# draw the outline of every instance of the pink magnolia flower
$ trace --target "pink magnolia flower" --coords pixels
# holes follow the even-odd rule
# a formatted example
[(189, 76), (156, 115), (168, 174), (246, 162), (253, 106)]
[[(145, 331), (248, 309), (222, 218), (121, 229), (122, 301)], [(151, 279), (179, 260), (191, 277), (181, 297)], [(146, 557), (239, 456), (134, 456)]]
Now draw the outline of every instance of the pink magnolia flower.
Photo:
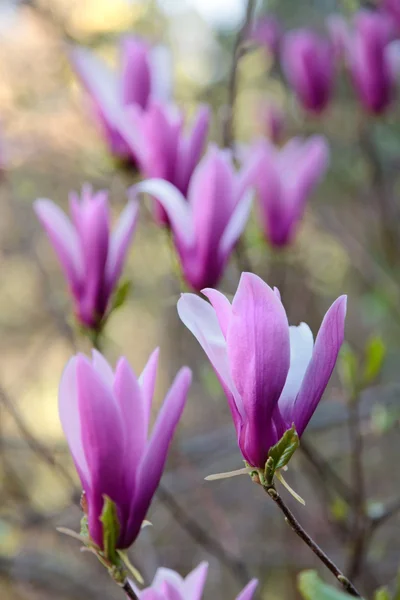
[(320, 400), (333, 370), (344, 336), (344, 324), (346, 309), (346, 297), (342, 296), (336, 300), (325, 315), (314, 345), (312, 332), (306, 323), (302, 323), (297, 327), (289, 326), (286, 314), (278, 293), (274, 291), (256, 275), (244, 272), (231, 305), (226, 297), (215, 289), (206, 289), (202, 291), (212, 304), (193, 294), (183, 294), (178, 302), (178, 311), (180, 318), (197, 339), (206, 353), (218, 377), (227, 397), (235, 427), (239, 446), (244, 458), (252, 467), (264, 469), (270, 448), (278, 442), (286, 430), (295, 425), (298, 435), (302, 435)]
[(341, 44), (343, 55), (359, 100), (365, 109), (372, 114), (380, 114), (388, 108), (394, 97), (398, 61), (392, 51), (393, 27), (386, 15), (373, 11), (361, 10), (355, 16), (353, 22), (353, 28), (349, 29), (344, 20), (337, 16), (331, 22), (331, 32), (336, 38), (337, 44)]
[(258, 161), (258, 168), (255, 175), (254, 182), (258, 204), (258, 208), (265, 235), (270, 244), (276, 247), (285, 246), (293, 240), (298, 226), (303, 216), (307, 200), (327, 170), (329, 159), (329, 145), (324, 137), (315, 135), (305, 140), (298, 138), (292, 138), (279, 150), (265, 140), (257, 143), (252, 150), (255, 157)]
[(330, 42), (309, 29), (299, 29), (287, 33), (283, 39), (281, 57), (283, 70), (289, 84), (292, 88), (301, 104), (307, 110), (317, 114), (323, 111), (332, 97), (335, 73), (334, 54)]
[[(151, 102), (145, 110), (137, 106), (126, 109), (120, 120), (119, 131), (132, 154), (136, 158), (142, 175), (147, 178), (160, 178), (172, 183), (186, 197), (190, 179), (201, 157), (207, 137), (210, 117), (210, 111), (208, 106), (201, 106), (195, 117), (190, 132), (184, 132), (184, 120), (183, 113), (174, 106), (157, 102)], [(155, 218), (161, 224), (168, 224), (168, 217), (163, 207), (156, 201), (155, 206)]]
[[(136, 590), (140, 600), (201, 600), (203, 596), (203, 591), (206, 580), (208, 568), (208, 564), (203, 562), (185, 578), (183, 578), (173, 570), (165, 568), (161, 568), (157, 570), (155, 577), (151, 586), (142, 591)], [(258, 582), (253, 578), (235, 600), (252, 600)]]
[(126, 255), (135, 230), (138, 214), (138, 203), (133, 200), (128, 202), (113, 233), (110, 233), (110, 218), (107, 192), (103, 191), (93, 193), (90, 186), (83, 186), (81, 198), (73, 191), (70, 195), (70, 210), (72, 222), (55, 203), (47, 199), (37, 199), (34, 204), (34, 209), (52, 244), (60, 262), (74, 301), (76, 317), (81, 324), (89, 328), (97, 328), (106, 313), (112, 294), (116, 287), (123, 268)]
[(389, 17), (393, 19), (394, 23), (398, 30), (400, 30), (400, 0), (381, 0), (381, 8)]
[(118, 157), (125, 159), (129, 156), (136, 160), (128, 146), (119, 133), (117, 124), (121, 109), (127, 106), (133, 106), (145, 109), (153, 98), (163, 101), (169, 100), (171, 93), (171, 71), (169, 54), (165, 48), (159, 47), (151, 48), (147, 42), (137, 37), (131, 36), (126, 36), (121, 39), (120, 50), (120, 69), (118, 73), (113, 71), (93, 53), (85, 48), (77, 46), (70, 48), (69, 55), (71, 64), (81, 81), (91, 99), (95, 117), (100, 127), (111, 152)]
[(94, 349), (92, 360), (81, 354), (74, 356), (67, 364), (61, 379), (59, 391), (59, 412), (62, 425), (86, 497), (89, 533), (92, 540), (103, 549), (103, 528), (100, 520), (105, 496), (109, 497), (116, 505), (120, 528), (116, 549), (126, 549), (133, 543), (139, 533), (148, 508), (161, 478), (172, 436), (182, 413), (191, 381), (191, 371), (183, 367), (177, 375), (168, 393), (149, 437), (149, 422), (156, 377), (158, 358), (158, 349), (153, 352), (140, 377), (136, 377), (125, 358), (120, 358), (114, 372), (103, 356)]
[(251, 206), (251, 195), (248, 190), (253, 178), (254, 165), (249, 162), (239, 174), (235, 173), (230, 152), (211, 146), (206, 154), (193, 173), (186, 198), (170, 183), (160, 179), (150, 179), (135, 186), (134, 191), (148, 193), (157, 199), (163, 206), (170, 222), (175, 246), (179, 256), (183, 274), (186, 280), (193, 289), (199, 290), (206, 285), (216, 285), (222, 275), (232, 251), (246, 224)]

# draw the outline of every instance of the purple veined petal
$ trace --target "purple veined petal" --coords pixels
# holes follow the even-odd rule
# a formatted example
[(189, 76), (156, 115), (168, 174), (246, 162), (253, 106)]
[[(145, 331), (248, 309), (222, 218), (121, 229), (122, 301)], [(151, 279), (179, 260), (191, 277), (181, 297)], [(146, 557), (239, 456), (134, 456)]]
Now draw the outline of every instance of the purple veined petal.
[(137, 225), (139, 213), (139, 206), (138, 202), (134, 200), (130, 200), (122, 212), (116, 228), (111, 235), (109, 250), (107, 258), (105, 274), (107, 285), (111, 291), (114, 288), (121, 274), (128, 249)]
[(211, 363), (218, 377), (226, 395), (236, 430), (239, 435), (244, 414), (244, 410), (242, 401), (236, 389), (231, 376), (227, 350), (226, 341), (217, 318), (216, 312), (210, 304), (196, 295), (184, 293), (178, 301), (177, 306), (178, 313), (181, 320), (196, 338), (205, 352)]
[(187, 195), (190, 178), (200, 158), (203, 151), (208, 131), (210, 119), (210, 106), (201, 106), (198, 111), (190, 132), (185, 136), (181, 136), (180, 141), (176, 166), (175, 185), (182, 191), (183, 195)]
[(159, 348), (156, 348), (150, 356), (138, 380), (141, 388), (145, 411), (146, 434), (147, 436), (150, 419), (152, 404), (155, 389), (159, 356)]
[(229, 220), (220, 241), (218, 252), (220, 260), (224, 264), (229, 257), (232, 250), (246, 226), (250, 213), (253, 197), (253, 191), (248, 191), (241, 199), (238, 203)]
[(115, 126), (115, 117), (122, 105), (118, 92), (118, 83), (116, 75), (106, 64), (90, 51), (85, 48), (77, 46), (70, 46), (68, 54), (75, 69), (81, 78), (84, 85), (103, 115), (109, 125)]
[(95, 349), (92, 349), (92, 363), (95, 370), (102, 379), (105, 385), (109, 387), (111, 391), (114, 383), (114, 374), (113, 370), (108, 362), (100, 352)]
[(163, 102), (167, 102), (171, 100), (173, 87), (172, 74), (172, 60), (171, 53), (166, 46), (159, 45), (152, 48), (149, 56), (151, 72), (151, 95), (153, 99)]
[(150, 504), (152, 498), (160, 481), (167, 457), (168, 449), (173, 437), (174, 432), (183, 412), (192, 378), (191, 370), (184, 366), (177, 374), (165, 399), (157, 418), (145, 453), (139, 466), (136, 479), (136, 490), (128, 525), (128, 532), (131, 538), (127, 540), (127, 547), (131, 544), (138, 534)]
[(89, 468), (83, 446), (81, 434), (81, 421), (78, 400), (77, 379), (76, 370), (78, 358), (74, 356), (68, 362), (63, 372), (59, 386), (58, 399), (59, 415), (63, 430), (68, 442), (69, 447), (82, 484), (82, 488), (86, 493), (91, 486), (91, 477)]
[(327, 312), (323, 320), (315, 342), (312, 358), (309, 364), (293, 407), (292, 420), (295, 424), (297, 432), (301, 436), (316, 408), (327, 385), (335, 365), (338, 353), (343, 342), (347, 297), (342, 295), (335, 301)]
[(258, 579), (254, 579), (249, 582), (249, 583), (242, 591), (237, 597), (236, 600), (252, 600), (253, 596), (258, 585)]
[(184, 197), (177, 188), (168, 182), (161, 179), (149, 179), (138, 184), (131, 188), (134, 194), (143, 193), (149, 194), (157, 199), (162, 205), (168, 215), (174, 235), (180, 246), (187, 247), (191, 247), (194, 242), (194, 233), (191, 209)]
[(123, 104), (138, 104), (141, 108), (145, 108), (149, 100), (151, 89), (151, 78), (149, 56), (150, 50), (148, 44), (143, 40), (134, 36), (127, 35), (122, 38), (121, 43), (121, 77), (120, 81), (121, 87), (121, 96)]
[(123, 423), (110, 389), (104, 385), (103, 381), (89, 361), (84, 356), (77, 356), (76, 371), (78, 405), (80, 416), (80, 433), (87, 463), (90, 467), (92, 482), (88, 505), (88, 511), (89, 531), (92, 538), (97, 544), (102, 545), (102, 526), (99, 520), (105, 494), (118, 504), (126, 501), (126, 494), (123, 483), (123, 477), (126, 466), (121, 459), (124, 448)]
[(295, 400), (299, 391), (307, 369), (312, 357), (314, 343), (312, 331), (306, 323), (302, 323), (298, 326), (290, 326), (290, 365), (286, 381), (278, 403), (280, 412), (287, 426), (291, 427), (293, 421), (291, 413)]
[(80, 241), (77, 232), (64, 212), (54, 203), (50, 200), (46, 199), (39, 199), (34, 202), (34, 210), (39, 220), (46, 231), (60, 262), (71, 289), (75, 291), (80, 288), (84, 274), (84, 264)]
[(283, 389), (288, 373), (290, 361), (290, 350), (289, 327), (286, 314), (281, 302), (271, 288), (259, 277), (250, 273), (242, 273), (236, 294), (232, 303), (232, 313), (227, 336), (227, 349), (232, 378), (242, 399), (248, 425), (246, 436), (248, 443), (245, 448), (241, 446), (242, 451), (250, 464), (263, 468), (268, 455), (271, 438), (272, 414)]
[(228, 299), (222, 293), (217, 290), (210, 288), (206, 288), (200, 291), (208, 298), (212, 305), (215, 311), (223, 336), (226, 338), (227, 331), (229, 323), (231, 316), (231, 305)]
[(182, 597), (186, 600), (201, 600), (207, 576), (209, 566), (207, 562), (203, 562), (198, 565), (198, 567), (191, 572), (184, 580)]
[(137, 466), (142, 458), (147, 441), (147, 418), (146, 409), (140, 385), (126, 358), (121, 357), (117, 364), (113, 389), (118, 405), (123, 427), (124, 447), (124, 454), (120, 458), (124, 465), (128, 490), (133, 490), (135, 479)]

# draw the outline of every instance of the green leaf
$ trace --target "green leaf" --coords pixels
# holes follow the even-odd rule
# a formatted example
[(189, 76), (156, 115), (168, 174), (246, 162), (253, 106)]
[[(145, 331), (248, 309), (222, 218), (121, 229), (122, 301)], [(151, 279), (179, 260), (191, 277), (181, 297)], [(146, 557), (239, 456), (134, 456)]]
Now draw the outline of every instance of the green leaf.
[(293, 425), (291, 429), (287, 430), (277, 444), (271, 447), (269, 451), (269, 457), (265, 469), (265, 476), (268, 484), (272, 484), (273, 477), (276, 470), (280, 469), (286, 466), (294, 453), (299, 446), (299, 438), (294, 425)]
[(114, 565), (119, 565), (118, 554), (117, 556), (116, 547), (120, 530), (120, 526), (118, 518), (116, 505), (108, 496), (104, 496), (104, 503), (102, 513), (100, 519), (103, 525), (103, 545), (105, 557)]
[(350, 600), (354, 597), (346, 593), (324, 583), (319, 577), (316, 571), (308, 570), (301, 573), (298, 578), (298, 588), (304, 600)]
[(341, 349), (339, 357), (338, 368), (339, 374), (342, 384), (349, 394), (353, 396), (357, 389), (358, 385), (358, 360), (356, 355), (352, 349), (348, 344), (344, 343)]
[(376, 590), (376, 591), (374, 595), (374, 600), (391, 600), (391, 597), (388, 589), (386, 588), (388, 587), (383, 587)]
[(377, 377), (380, 373), (386, 353), (386, 348), (382, 339), (377, 336), (373, 336), (368, 342), (365, 349), (365, 359), (362, 382), (364, 386), (370, 385)]
[(130, 280), (125, 280), (121, 282), (113, 296), (111, 308), (111, 312), (118, 309), (124, 305), (129, 295), (131, 288), (132, 284)]

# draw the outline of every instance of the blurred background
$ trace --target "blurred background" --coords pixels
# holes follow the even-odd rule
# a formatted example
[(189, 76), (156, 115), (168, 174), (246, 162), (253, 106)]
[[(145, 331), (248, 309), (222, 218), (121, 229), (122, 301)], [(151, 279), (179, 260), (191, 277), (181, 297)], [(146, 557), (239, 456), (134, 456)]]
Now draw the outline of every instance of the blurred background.
[[(0, 349), (0, 599), (116, 599), (123, 596), (94, 557), (79, 552), (79, 543), (56, 532), (57, 526), (79, 529), (79, 486), (58, 418), (57, 389), (62, 369), (73, 351), (89, 351), (89, 344), (77, 336), (71, 316), (71, 305), (56, 257), (33, 212), (33, 200), (46, 196), (66, 208), (68, 193), (88, 181), (97, 189), (109, 189), (116, 216), (126, 200), (126, 189), (135, 179), (112, 159), (90, 116), (84, 93), (66, 58), (65, 43), (71, 40), (91, 48), (115, 65), (119, 35), (128, 31), (168, 45), (173, 55), (176, 100), (190, 116), (200, 101), (213, 106), (212, 139), (221, 143), (221, 112), (226, 101), (234, 42), (245, 16), (245, 0), (35, 0), (23, 2), (0, 0)], [(365, 484), (361, 505), (355, 480), (354, 451), (349, 431), (354, 425), (354, 411), (336, 371), (286, 476), (292, 487), (306, 500), (305, 508), (282, 491), (303, 525), (342, 568), (355, 570), (357, 582), (365, 595), (396, 578), (400, 552), (398, 506), (400, 498), (399, 450), (400, 332), (400, 239), (399, 220), (400, 106), (397, 100), (383, 116), (373, 120), (362, 111), (345, 77), (338, 80), (334, 99), (319, 117), (306, 116), (282, 81), (281, 72), (266, 49), (255, 48), (240, 60), (234, 128), (237, 142), (245, 145), (252, 137), (269, 134), (259, 108), (268, 101), (285, 111), (285, 136), (324, 132), (332, 150), (330, 170), (311, 200), (294, 244), (277, 254), (265, 243), (256, 215), (252, 215), (243, 240), (252, 269), (272, 285), (278, 285), (291, 323), (308, 322), (315, 335), (325, 312), (335, 298), (344, 292), (349, 296), (346, 338), (355, 356), (362, 357), (371, 336), (380, 336), (387, 352), (380, 376), (361, 393), (357, 406)], [(154, 527), (144, 529), (130, 555), (148, 583), (159, 565), (174, 568), (184, 576), (203, 559), (211, 563), (205, 597), (231, 600), (253, 575), (261, 580), (257, 599), (297, 598), (296, 579), (300, 569), (317, 566), (310, 551), (297, 539), (269, 499), (245, 477), (216, 482), (203, 482), (207, 475), (243, 466), (225, 397), (199, 345), (177, 318), (176, 302), (182, 287), (166, 232), (155, 225), (148, 211), (143, 209), (125, 273), (134, 283), (128, 303), (112, 316), (107, 328), (106, 356), (113, 362), (123, 353), (139, 373), (155, 345), (162, 348), (156, 396), (160, 402), (180, 365), (188, 364), (196, 374), (188, 404), (172, 447), (162, 484), (148, 515)], [(272, 12), (286, 29), (308, 25), (325, 34), (325, 18), (333, 12), (349, 15), (361, 4), (352, 0), (273, 0), (258, 4), (257, 10)], [(242, 264), (233, 257), (219, 289), (234, 294)], [(367, 531), (360, 535), (360, 505)], [(388, 212), (382, 221), (382, 202)]]

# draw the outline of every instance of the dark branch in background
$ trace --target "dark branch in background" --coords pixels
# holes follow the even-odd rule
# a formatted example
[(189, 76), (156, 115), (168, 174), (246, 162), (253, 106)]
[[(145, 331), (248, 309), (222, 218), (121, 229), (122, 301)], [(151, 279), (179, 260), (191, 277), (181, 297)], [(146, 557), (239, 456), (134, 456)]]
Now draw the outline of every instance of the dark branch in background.
[(242, 586), (247, 584), (251, 577), (244, 562), (226, 551), (217, 540), (210, 536), (206, 530), (202, 527), (188, 514), (184, 511), (176, 501), (173, 495), (160, 483), (157, 493), (157, 496), (160, 500), (167, 508), (170, 513), (197, 544), (201, 546), (208, 552), (215, 557), (230, 570), (233, 575)]
[(272, 499), (283, 513), (286, 521), (299, 538), (303, 540), (306, 544), (319, 559), (331, 572), (349, 594), (355, 597), (362, 597), (351, 582), (308, 534), (300, 524), (290, 510), (286, 505), (273, 485), (264, 488), (266, 492)]

